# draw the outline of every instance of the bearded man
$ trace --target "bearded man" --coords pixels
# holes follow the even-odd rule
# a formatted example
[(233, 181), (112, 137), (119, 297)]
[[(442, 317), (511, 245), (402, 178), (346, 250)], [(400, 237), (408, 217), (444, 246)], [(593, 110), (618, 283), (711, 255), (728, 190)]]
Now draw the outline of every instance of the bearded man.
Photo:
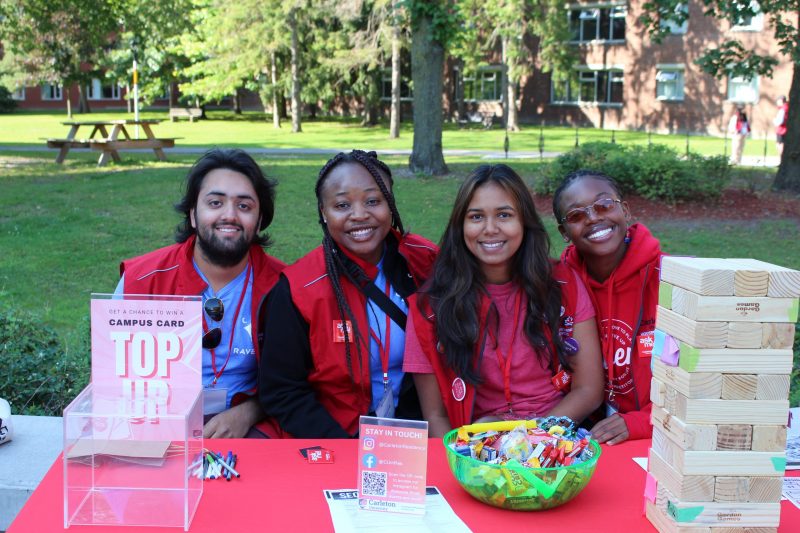
[(270, 244), (269, 236), (263, 232), (271, 223), (274, 213), (275, 184), (266, 178), (257, 163), (244, 151), (236, 149), (213, 149), (202, 156), (187, 174), (184, 197), (174, 208), (185, 217), (175, 230), (177, 243), (122, 262), (120, 266), (121, 278), (115, 294), (200, 295), (203, 300), (203, 335), (204, 438), (224, 438), (259, 437), (269, 433), (268, 428), (253, 427), (265, 418), (256, 397), (260, 338), (258, 312), (267, 294), (277, 281), (284, 263), (266, 254), (263, 248)]

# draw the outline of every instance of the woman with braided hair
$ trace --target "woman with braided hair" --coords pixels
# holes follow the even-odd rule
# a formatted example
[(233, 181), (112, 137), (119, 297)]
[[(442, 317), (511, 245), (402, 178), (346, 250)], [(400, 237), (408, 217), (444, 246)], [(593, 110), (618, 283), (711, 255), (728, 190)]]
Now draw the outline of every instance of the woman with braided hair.
[(357, 435), (359, 416), (372, 413), (383, 417), (420, 418), (421, 414), (413, 380), (402, 372), (407, 307), (407, 300), (428, 277), (437, 251), (436, 245), (421, 237), (405, 233), (392, 191), (392, 173), (374, 152), (355, 151), (339, 154), (327, 162), (320, 172), (316, 187), (319, 221), (323, 230), (322, 244), (286, 269), (267, 299), (259, 383), (259, 396), (265, 412), (274, 418), (285, 433), (298, 438), (345, 438)]

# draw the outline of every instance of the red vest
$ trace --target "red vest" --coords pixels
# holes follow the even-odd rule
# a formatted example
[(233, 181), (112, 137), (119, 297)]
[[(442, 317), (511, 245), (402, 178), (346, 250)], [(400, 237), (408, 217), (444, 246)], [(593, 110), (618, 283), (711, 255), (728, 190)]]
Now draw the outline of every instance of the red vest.
[[(317, 393), (317, 399), (337, 422), (350, 434), (356, 434), (358, 427), (359, 417), (368, 413), (371, 401), (371, 385), (369, 339), (369, 324), (366, 314), (366, 296), (345, 278), (341, 278), (345, 297), (352, 311), (362, 338), (360, 344), (361, 360), (351, 333), (350, 338), (351, 365), (349, 370), (346, 359), (345, 344), (341, 339), (340, 333), (341, 317), (327, 273), (322, 247), (318, 247), (282, 272), (289, 282), (293, 302), (309, 326), (309, 342), (313, 360), (313, 368), (308, 377), (308, 382)], [(411, 275), (417, 286), (421, 286), (430, 273), (438, 250), (435, 244), (417, 235), (408, 234), (399, 238), (398, 252), (405, 258)], [(377, 267), (347, 254), (354, 261), (373, 279), (377, 274)]]
[[(448, 367), (442, 356), (437, 350), (438, 341), (435, 330), (435, 317), (429, 309), (424, 317), (417, 303), (418, 295), (415, 295), (409, 303), (409, 314), (414, 323), (414, 327), (421, 347), (433, 367), (442, 399), (452, 427), (456, 428), (472, 422), (476, 392), (476, 387), (467, 383)], [(562, 306), (565, 310), (562, 314), (560, 327), (563, 332), (571, 337), (577, 301), (577, 291), (574, 272), (569, 266), (553, 262), (553, 278), (560, 282), (562, 295)], [(479, 341), (474, 350), (475, 368), (479, 367), (478, 362), (482, 356), (486, 338), (483, 321), (479, 333)], [(487, 316), (490, 303), (488, 298), (482, 298), (480, 314), (481, 319)], [(544, 333), (549, 342), (551, 353), (556, 353), (549, 330), (545, 330)]]
[[(125, 260), (120, 263), (120, 275), (125, 274), (124, 291), (129, 294), (200, 295), (208, 286), (197, 272), (193, 263), (195, 235), (183, 242), (171, 245), (134, 258)], [(262, 301), (277, 281), (280, 273), (286, 267), (284, 263), (266, 254), (260, 246), (254, 244), (249, 251), (253, 270), (253, 280), (251, 315), (253, 345), (258, 359), (260, 351), (259, 326), (258, 314)]]

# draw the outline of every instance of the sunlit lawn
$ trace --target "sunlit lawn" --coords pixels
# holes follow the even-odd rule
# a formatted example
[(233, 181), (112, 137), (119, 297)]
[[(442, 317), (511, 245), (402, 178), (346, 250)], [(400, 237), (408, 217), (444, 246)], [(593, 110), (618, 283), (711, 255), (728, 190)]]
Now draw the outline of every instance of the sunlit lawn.
[[(141, 112), (141, 118), (164, 119), (154, 130), (158, 137), (178, 137), (177, 146), (189, 147), (210, 146), (230, 146), (271, 148), (346, 149), (357, 148), (387, 150), (408, 150), (412, 148), (413, 130), (412, 122), (403, 122), (400, 139), (389, 139), (388, 126), (385, 122), (376, 127), (361, 127), (358, 119), (347, 119), (331, 117), (314, 120), (304, 119), (302, 133), (292, 133), (290, 121), (284, 121), (281, 129), (273, 128), (271, 117), (262, 113), (248, 112), (238, 116), (228, 111), (209, 111), (209, 120), (168, 122), (166, 110)], [(46, 138), (64, 138), (69, 128), (61, 123), (68, 119), (64, 113), (17, 112), (0, 116), (0, 145), (42, 147)], [(563, 152), (575, 147), (576, 132), (575, 128), (523, 125), (522, 131), (508, 134), (510, 152), (539, 152), (540, 146), (544, 152)], [(449, 150), (482, 150), (503, 151), (504, 131), (498, 126), (486, 131), (479, 124), (460, 129), (457, 125), (447, 123), (443, 135), (443, 147)], [(686, 150), (687, 137), (683, 135), (650, 135), (645, 132), (615, 131), (581, 127), (577, 132), (580, 144), (594, 140), (632, 144), (660, 143), (669, 145), (682, 153)], [(707, 155), (723, 154), (726, 150), (726, 139), (697, 134), (689, 137), (690, 150)], [(747, 155), (762, 156), (766, 147), (767, 155), (775, 155), (774, 139), (750, 139), (744, 148)], [(132, 118), (132, 114), (121, 112), (99, 112), (74, 116), (72, 120), (90, 120)], [(89, 136), (90, 130), (79, 130), (79, 135)], [(728, 140), (727, 153), (731, 149)]]

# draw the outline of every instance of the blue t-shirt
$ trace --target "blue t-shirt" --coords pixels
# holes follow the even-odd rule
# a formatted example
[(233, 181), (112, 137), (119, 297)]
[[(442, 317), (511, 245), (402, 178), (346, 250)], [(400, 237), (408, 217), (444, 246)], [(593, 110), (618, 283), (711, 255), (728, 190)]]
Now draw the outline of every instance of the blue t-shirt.
[[(378, 337), (382, 345), (386, 338), (386, 315), (378, 304), (368, 298), (366, 306), (370, 330), (370, 363), (372, 394), (372, 400), (369, 411), (375, 411), (383, 395), (384, 388), (380, 346), (374, 337)], [(405, 342), (405, 332), (400, 326), (390, 319), (390, 344), (388, 374), (393, 393), (394, 405), (397, 406), (403, 375), (402, 367)], [(384, 292), (386, 288), (386, 279), (383, 269), (383, 259), (377, 264), (378, 274), (373, 283)], [(390, 298), (404, 313), (408, 311), (405, 301), (395, 291), (390, 284), (389, 289)]]
[[(217, 381), (216, 388), (223, 388), (227, 390), (226, 399), (226, 409), (230, 407), (232, 397), (239, 392), (251, 392), (257, 385), (257, 361), (252, 340), (252, 320), (251, 313), (253, 272), (251, 268), (240, 310), (234, 327), (234, 320), (248, 269), (246, 269), (215, 294), (209, 283), (201, 296), (204, 302), (210, 298), (216, 297), (223, 301), (224, 313), (222, 322), (214, 322), (204, 311), (207, 330), (221, 326), (222, 336), (220, 343), (214, 350), (214, 357), (218, 373), (225, 364), (224, 370)], [(202, 382), (204, 388), (211, 388), (214, 378), (211, 350), (203, 349)], [(116, 288), (115, 295), (122, 295), (124, 291), (124, 274)], [(197, 264), (193, 262), (195, 269), (202, 279), (208, 284), (208, 280), (199, 269)], [(225, 366), (232, 333), (233, 333), (230, 358)]]

